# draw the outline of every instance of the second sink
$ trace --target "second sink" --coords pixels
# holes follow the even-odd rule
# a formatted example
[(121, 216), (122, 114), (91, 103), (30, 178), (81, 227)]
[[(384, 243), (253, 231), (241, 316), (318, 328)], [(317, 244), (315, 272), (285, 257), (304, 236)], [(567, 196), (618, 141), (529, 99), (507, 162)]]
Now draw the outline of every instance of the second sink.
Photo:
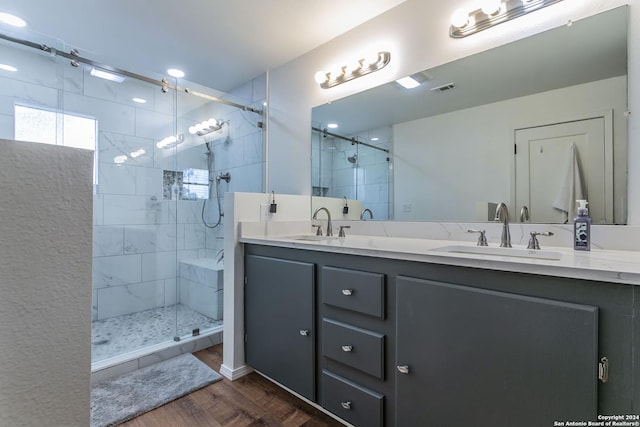
[(561, 260), (561, 253), (559, 252), (543, 250), (535, 250), (516, 248), (499, 247), (479, 246), (451, 245), (436, 249), (435, 251), (451, 253), (472, 254), (514, 257), (540, 259), (557, 260)]

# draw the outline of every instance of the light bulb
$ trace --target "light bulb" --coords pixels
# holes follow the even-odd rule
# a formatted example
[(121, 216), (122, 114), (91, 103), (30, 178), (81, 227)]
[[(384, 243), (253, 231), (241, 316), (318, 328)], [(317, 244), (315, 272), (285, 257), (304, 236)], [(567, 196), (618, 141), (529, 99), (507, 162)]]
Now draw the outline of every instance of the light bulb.
[(499, 0), (484, 0), (481, 8), (482, 12), (489, 16), (493, 15), (499, 12), (501, 7), (501, 1)]
[(363, 60), (354, 60), (345, 67), (345, 74), (351, 74), (355, 72), (356, 72), (362, 68), (362, 64), (361, 61)]
[(369, 52), (365, 57), (363, 63), (363, 67), (367, 67), (375, 64), (378, 63), (379, 59), (379, 53), (377, 52)]
[(319, 84), (321, 84), (327, 81), (327, 72), (321, 70), (317, 72), (316, 72), (314, 76), (315, 82)]
[(207, 126), (211, 128), (214, 128), (218, 126), (218, 123), (216, 119), (214, 118), (212, 118), (207, 121)]
[(337, 79), (343, 76), (344, 74), (344, 68), (336, 65), (335, 65), (330, 68), (330, 78), (333, 80)]
[(453, 27), (460, 28), (466, 26), (469, 20), (469, 13), (461, 9), (457, 9), (453, 14), (451, 18), (451, 23)]
[(203, 123), (199, 123), (194, 126), (196, 133), (202, 131), (204, 128), (202, 124)]
[(190, 134), (195, 134), (197, 133), (196, 126), (190, 126), (188, 130)]

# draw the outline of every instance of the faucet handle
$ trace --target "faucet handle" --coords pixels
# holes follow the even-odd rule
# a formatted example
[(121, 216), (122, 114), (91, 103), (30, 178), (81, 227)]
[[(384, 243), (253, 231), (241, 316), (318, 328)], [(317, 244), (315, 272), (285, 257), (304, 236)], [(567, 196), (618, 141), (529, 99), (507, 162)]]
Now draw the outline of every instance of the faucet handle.
[(312, 228), (313, 227), (317, 228), (316, 235), (318, 236), (322, 236), (323, 234), (322, 228), (321, 225), (312, 224)]
[(349, 226), (340, 226), (339, 234), (338, 237), (346, 237), (346, 235), (344, 231), (345, 228), (352, 228)]
[(540, 248), (538, 240), (536, 236), (540, 235), (543, 236), (553, 236), (553, 232), (544, 232), (540, 233), (540, 232), (533, 231), (529, 233), (531, 237), (528, 243), (527, 249), (539, 250)]
[(486, 238), (486, 230), (485, 230), (468, 229), (467, 232), (470, 233), (479, 233), (478, 241), (477, 242), (477, 246), (488, 246)]

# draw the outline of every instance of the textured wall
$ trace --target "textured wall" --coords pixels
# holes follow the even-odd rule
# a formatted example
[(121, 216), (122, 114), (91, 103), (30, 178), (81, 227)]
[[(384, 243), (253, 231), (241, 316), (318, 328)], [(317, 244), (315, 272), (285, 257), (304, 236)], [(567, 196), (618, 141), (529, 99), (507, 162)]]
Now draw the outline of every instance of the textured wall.
[(89, 426), (90, 388), (92, 201), (92, 169), (93, 153), (86, 150), (40, 144), (0, 140), (0, 385), (0, 426)]

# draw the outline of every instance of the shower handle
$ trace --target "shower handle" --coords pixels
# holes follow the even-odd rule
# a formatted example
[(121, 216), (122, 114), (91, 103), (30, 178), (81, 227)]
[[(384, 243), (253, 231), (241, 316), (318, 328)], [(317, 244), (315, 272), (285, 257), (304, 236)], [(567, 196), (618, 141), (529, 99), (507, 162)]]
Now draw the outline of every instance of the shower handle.
[(222, 173), (215, 179), (219, 182), (221, 180), (225, 180), (228, 184), (231, 178), (231, 177), (229, 172), (225, 172), (227, 173)]

